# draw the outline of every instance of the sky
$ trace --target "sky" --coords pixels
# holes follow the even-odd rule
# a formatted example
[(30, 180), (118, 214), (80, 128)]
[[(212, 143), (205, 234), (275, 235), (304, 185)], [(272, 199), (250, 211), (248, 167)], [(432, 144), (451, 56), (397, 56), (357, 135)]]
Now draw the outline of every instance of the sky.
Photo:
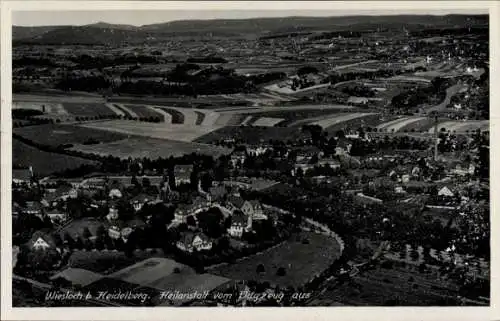
[(183, 11), (179, 10), (131, 11), (112, 11), (108, 10), (96, 11), (49, 11), (14, 11), (12, 14), (12, 25), (23, 26), (70, 25), (82, 25), (103, 22), (114, 24), (126, 24), (139, 26), (142, 25), (167, 22), (177, 20), (218, 19), (239, 19), (263, 17), (310, 16), (335, 16), (358, 15), (386, 15), (409, 14), (429, 14), (433, 15), (460, 14), (469, 14), (488, 13), (485, 10), (473, 12), (470, 10), (450, 9), (430, 10), (383, 10), (377, 11), (369, 10), (365, 11), (357, 10), (337, 10), (333, 11), (323, 10), (221, 10), (187, 10)]

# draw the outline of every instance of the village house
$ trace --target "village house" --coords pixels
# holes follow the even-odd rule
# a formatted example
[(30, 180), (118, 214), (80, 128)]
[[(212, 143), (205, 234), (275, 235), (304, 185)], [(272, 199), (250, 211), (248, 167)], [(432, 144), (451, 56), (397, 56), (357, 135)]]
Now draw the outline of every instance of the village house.
[(384, 202), (381, 199), (363, 194), (364, 193), (358, 193), (355, 195), (355, 199), (361, 203), (364, 204), (380, 204)]
[(108, 193), (109, 198), (113, 199), (122, 198), (123, 195), (121, 191), (118, 188), (114, 188), (110, 190), (109, 195)]
[(44, 213), (43, 208), (41, 203), (36, 201), (27, 201), (26, 204), (25, 209), (24, 207), (23, 211), (25, 214), (37, 216), (39, 218), (43, 220), (44, 216)]
[(191, 175), (194, 169), (193, 165), (175, 165), (174, 167), (175, 185), (177, 186), (184, 183), (189, 183), (191, 179)]
[(176, 247), (183, 251), (191, 253), (195, 251), (212, 250), (212, 242), (206, 235), (202, 233), (187, 232), (182, 235), (180, 240), (176, 243)]
[(32, 176), (32, 172), (28, 169), (13, 169), (12, 172), (12, 178), (13, 184), (24, 184), (31, 185), (33, 177)]
[(254, 146), (250, 147), (250, 146), (246, 148), (248, 155), (254, 156), (258, 156), (266, 153), (271, 148), (259, 146)]
[(189, 213), (188, 206), (184, 204), (179, 204), (175, 210), (174, 213), (174, 220), (172, 220), (176, 223), (185, 223), (187, 220), (187, 216), (191, 215)]
[(238, 164), (242, 164), (245, 162), (246, 158), (247, 157), (246, 152), (242, 151), (235, 151), (237, 152), (233, 152), (230, 157), (230, 162), (234, 168), (238, 167)]
[(212, 202), (217, 203), (222, 202), (227, 193), (226, 187), (222, 185), (218, 185), (220, 186), (214, 186), (210, 187), (209, 192), (210, 197)]
[(243, 211), (239, 210), (235, 210), (232, 215), (231, 218), (231, 224), (229, 230), (228, 228), (228, 233), (233, 237), (237, 238), (241, 238), (244, 232), (246, 232), (251, 231), (252, 227), (252, 217), (245, 214)]
[(450, 197), (450, 198), (455, 196), (455, 195), (447, 186), (443, 186), (438, 192), (438, 196), (446, 197)]
[(341, 155), (345, 156), (349, 155), (352, 145), (347, 140), (343, 139), (338, 139), (337, 141), (337, 145), (335, 149), (336, 156), (337, 155)]
[(137, 195), (130, 200), (130, 202), (133, 207), (135, 211), (137, 211), (141, 210), (144, 205), (147, 204), (155, 202), (157, 200), (157, 196), (150, 195), (142, 193), (138, 195)]
[(46, 215), (50, 218), (51, 222), (56, 224), (60, 224), (66, 221), (68, 217), (67, 213), (60, 211), (56, 209), (51, 209), (53, 210), (48, 210), (46, 211)]
[(109, 237), (116, 240), (117, 239), (121, 238), (121, 231), (119, 227), (114, 225), (110, 227), (109, 226), (108, 233)]
[(91, 177), (93, 178), (84, 179), (79, 185), (79, 187), (83, 189), (96, 190), (103, 190), (105, 189), (106, 181), (104, 178), (96, 177)]
[(34, 250), (43, 250), (56, 249), (56, 244), (54, 239), (50, 234), (41, 230), (35, 232), (28, 243), (29, 248), (33, 249)]
[(115, 205), (113, 204), (109, 207), (109, 211), (106, 217), (108, 221), (110, 221), (117, 220), (119, 217), (119, 212)]

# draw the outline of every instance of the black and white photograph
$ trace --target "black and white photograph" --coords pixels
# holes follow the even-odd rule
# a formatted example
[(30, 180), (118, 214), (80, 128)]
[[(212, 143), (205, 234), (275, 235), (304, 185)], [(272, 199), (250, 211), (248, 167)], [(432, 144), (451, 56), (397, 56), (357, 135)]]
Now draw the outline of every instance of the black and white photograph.
[(11, 74), (6, 78), (12, 91), (8, 118), (2, 118), (2, 135), (9, 134), (12, 152), (9, 163), (9, 195), (2, 199), (2, 216), (9, 215), (10, 242), (11, 308), (86, 307), (370, 307), (490, 307), (490, 15), (487, 7), (473, 10), (443, 9), (396, 10), (344, 9), (264, 10), (258, 2), (244, 9), (216, 10), (29, 10), (11, 11)]

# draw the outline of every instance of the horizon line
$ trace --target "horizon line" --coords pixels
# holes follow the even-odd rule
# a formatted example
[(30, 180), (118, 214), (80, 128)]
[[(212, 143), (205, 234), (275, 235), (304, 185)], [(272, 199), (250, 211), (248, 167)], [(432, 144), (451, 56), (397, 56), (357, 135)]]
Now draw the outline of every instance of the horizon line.
[[(422, 13), (393, 13), (388, 12), (383, 14), (368, 13), (340, 15), (322, 16), (297, 15), (283, 16), (259, 17), (237, 18), (221, 18), (193, 19), (188, 19), (168, 20), (146, 24), (116, 23), (108, 22), (101, 20), (95, 22), (80, 24), (39, 24), (35, 25), (13, 24), (12, 27), (34, 27), (32, 28), (41, 27), (66, 27), (75, 26), (77, 27), (90, 26), (98, 24), (107, 24), (113, 26), (127, 26), (139, 28), (154, 25), (171, 23), (185, 21), (215, 21), (228, 20), (232, 21), (243, 20), (241, 21), (250, 20), (264, 19), (309, 18), (328, 18), (351, 17), (387, 16), (432, 16), (436, 17), (455, 16), (489, 16), (489, 12), (483, 13), (446, 13), (442, 14)], [(119, 10), (123, 12), (128, 10)]]

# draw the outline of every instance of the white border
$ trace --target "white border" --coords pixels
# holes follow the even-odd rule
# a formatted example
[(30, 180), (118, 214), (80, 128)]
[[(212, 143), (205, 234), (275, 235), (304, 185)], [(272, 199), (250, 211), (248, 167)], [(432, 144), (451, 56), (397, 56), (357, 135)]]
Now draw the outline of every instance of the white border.
[[(425, 10), (429, 11), (450, 8), (475, 10), (483, 8), (490, 11), (490, 56), (491, 106), (495, 106), (494, 102), (500, 101), (498, 90), (500, 84), (497, 72), (500, 68), (496, 53), (500, 51), (500, 37), (499, 28), (500, 4), (494, 1), (372, 1), (320, 2), (316, 1), (292, 2), (285, 1), (233, 2), (218, 1), (210, 2), (190, 2), (174, 1), (170, 2), (122, 1), (0, 1), (1, 43), (1, 106), (0, 110), (1, 128), (1, 202), (1, 315), (0, 320), (207, 320), (264, 320), (268, 319), (281, 320), (295, 319), (300, 320), (431, 320), (500, 320), (500, 312), (497, 306), (499, 296), (498, 261), (500, 257), (493, 246), (499, 242), (498, 232), (492, 234), (491, 286), (492, 290), (491, 308), (379, 308), (341, 307), (280, 308), (111, 308), (12, 308), (11, 295), (11, 170), (12, 166), (11, 153), (11, 138), (12, 132), (10, 107), (11, 103), (11, 12), (15, 10), (33, 11), (76, 10), (245, 10), (410, 10)], [(498, 166), (494, 162), (498, 157), (497, 145), (491, 144), (491, 190), (500, 189), (496, 175)], [(491, 140), (500, 139), (496, 124), (500, 119), (500, 111), (491, 107)], [(495, 197), (491, 193), (491, 231), (500, 231), (499, 219), (495, 219), (495, 209), (499, 208)]]

